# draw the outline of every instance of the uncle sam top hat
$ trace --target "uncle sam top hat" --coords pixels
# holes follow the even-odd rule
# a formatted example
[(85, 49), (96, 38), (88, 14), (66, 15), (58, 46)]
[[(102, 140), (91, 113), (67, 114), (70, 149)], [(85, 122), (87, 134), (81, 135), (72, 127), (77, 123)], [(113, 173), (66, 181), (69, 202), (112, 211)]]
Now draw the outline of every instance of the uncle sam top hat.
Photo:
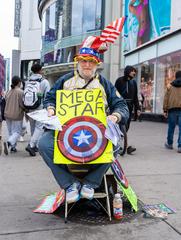
[(123, 27), (125, 21), (125, 17), (123, 17), (118, 19), (117, 19), (107, 26), (105, 28), (102, 32), (100, 36), (88, 36), (83, 42), (78, 54), (75, 56), (75, 60), (77, 60), (80, 56), (85, 57), (92, 57), (99, 62), (101, 61), (100, 56), (100, 54), (104, 53), (107, 49), (108, 51), (108, 43), (114, 43), (117, 38), (119, 35)]

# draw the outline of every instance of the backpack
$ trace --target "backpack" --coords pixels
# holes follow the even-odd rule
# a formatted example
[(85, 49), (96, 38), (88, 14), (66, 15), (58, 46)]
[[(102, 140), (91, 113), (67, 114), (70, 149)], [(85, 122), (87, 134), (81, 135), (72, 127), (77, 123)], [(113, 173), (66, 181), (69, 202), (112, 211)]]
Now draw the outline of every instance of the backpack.
[(40, 88), (40, 84), (43, 78), (39, 78), (41, 79), (31, 80), (30, 78), (27, 83), (24, 90), (23, 102), (26, 109), (36, 109), (40, 106), (42, 97), (41, 89)]

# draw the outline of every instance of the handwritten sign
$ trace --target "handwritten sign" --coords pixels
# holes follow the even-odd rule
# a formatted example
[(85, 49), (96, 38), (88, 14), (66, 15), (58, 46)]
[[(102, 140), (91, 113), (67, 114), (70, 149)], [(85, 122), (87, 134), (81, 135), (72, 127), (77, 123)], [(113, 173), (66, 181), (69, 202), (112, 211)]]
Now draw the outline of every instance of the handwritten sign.
[(103, 97), (101, 89), (97, 89), (87, 90), (82, 89), (73, 91), (67, 90), (61, 90), (57, 91), (56, 102), (56, 114), (60, 121), (63, 126), (61, 131), (55, 131), (54, 154), (54, 163), (71, 164), (81, 164), (85, 163), (89, 164), (104, 163), (112, 162), (113, 156), (112, 143), (106, 139), (104, 135), (107, 123), (106, 122), (106, 117)]
[(136, 195), (131, 186), (129, 184), (128, 188), (125, 188), (119, 181), (118, 184), (118, 189), (119, 187), (127, 198), (135, 212), (137, 212), (139, 210), (138, 207), (138, 200)]

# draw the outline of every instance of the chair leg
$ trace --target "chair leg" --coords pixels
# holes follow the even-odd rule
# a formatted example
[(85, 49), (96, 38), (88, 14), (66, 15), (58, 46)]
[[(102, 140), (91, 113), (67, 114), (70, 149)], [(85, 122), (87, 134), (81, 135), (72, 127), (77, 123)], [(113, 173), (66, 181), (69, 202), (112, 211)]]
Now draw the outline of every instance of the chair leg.
[[(64, 218), (65, 223), (67, 223), (67, 215), (68, 215), (68, 204), (66, 199), (66, 195), (65, 195), (65, 217)], [(66, 194), (66, 193), (65, 193)]]
[(105, 187), (106, 197), (107, 211), (108, 213), (109, 219), (111, 222), (111, 215), (110, 202), (108, 189), (106, 175), (104, 175), (104, 183)]

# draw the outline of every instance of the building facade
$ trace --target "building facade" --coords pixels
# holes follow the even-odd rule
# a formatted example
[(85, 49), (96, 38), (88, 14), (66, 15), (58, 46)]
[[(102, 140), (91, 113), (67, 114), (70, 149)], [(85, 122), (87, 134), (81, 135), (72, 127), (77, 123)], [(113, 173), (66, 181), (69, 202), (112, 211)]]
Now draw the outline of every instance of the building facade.
[(12, 62), (14, 63), (13, 67), (12, 72), (14, 71), (14, 73), (20, 75), (23, 80), (26, 80), (29, 76), (31, 67), (34, 62), (39, 62), (40, 60), (41, 38), (41, 23), (38, 14), (37, 8), (38, 0), (15, 0), (15, 11), (14, 32), (14, 36), (19, 37), (19, 50), (13, 52)]
[[(54, 81), (61, 75), (73, 69), (73, 57), (78, 51), (83, 40), (90, 35), (99, 35), (106, 24), (108, 24), (115, 19), (121, 17), (121, 1), (119, 0), (110, 1), (100, 0), (79, 0), (81, 1), (73, 0), (38, 0), (38, 8), (39, 14), (42, 24), (42, 41), (41, 62), (45, 65), (44, 71), (48, 78)], [(119, 56), (120, 52), (119, 39), (113, 47), (112, 45), (104, 55), (104, 64), (100, 68), (104, 76), (114, 82), (118, 76), (119, 70)]]
[(181, 9), (181, 2), (176, 0), (165, 0), (163, 4), (158, 4), (158, 0), (116, 0), (112, 1), (108, 0), (92, 0), (94, 1), (82, 0), (78, 1), (74, 0), (38, 0), (38, 11), (42, 26), (42, 39), (41, 60), (45, 67), (45, 73), (50, 80), (54, 81), (61, 75), (73, 69), (73, 56), (77, 53), (84, 38), (89, 35), (100, 35), (102, 29), (113, 20), (123, 15), (127, 16), (122, 38), (119, 38), (114, 45), (110, 46), (109, 50), (104, 55), (103, 60), (104, 64), (101, 65), (102, 74), (109, 80), (114, 83), (117, 78), (123, 74), (124, 66), (131, 65), (135, 66), (138, 72), (137, 79), (140, 103), (143, 111), (147, 116), (155, 115), (162, 116), (162, 107), (164, 92), (166, 87), (174, 78), (175, 72), (181, 68), (181, 46), (180, 42), (181, 36), (181, 12), (178, 10)]

